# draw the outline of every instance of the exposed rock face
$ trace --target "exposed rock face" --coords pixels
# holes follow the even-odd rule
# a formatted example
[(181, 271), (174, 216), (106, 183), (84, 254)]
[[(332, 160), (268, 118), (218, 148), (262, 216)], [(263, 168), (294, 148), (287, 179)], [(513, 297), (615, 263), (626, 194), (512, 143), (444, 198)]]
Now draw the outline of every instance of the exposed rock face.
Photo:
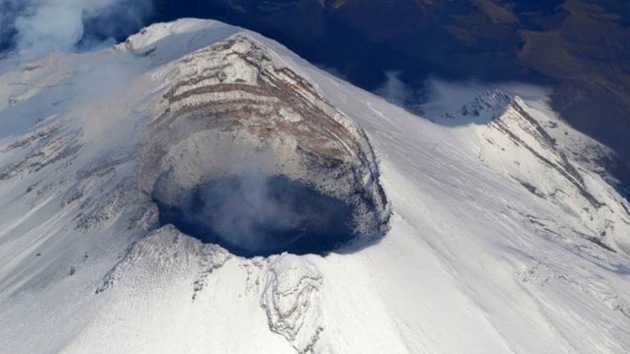
[(168, 208), (177, 207), (190, 197), (191, 191), (225, 178), (256, 175), (265, 177), (280, 176), (312, 188), (321, 194), (335, 198), (352, 207), (351, 225), (360, 244), (382, 236), (389, 214), (386, 198), (378, 182), (378, 171), (373, 152), (363, 131), (323, 98), (313, 86), (294, 72), (278, 63), (253, 40), (244, 35), (238, 35), (187, 55), (168, 72), (163, 73), (172, 84), (157, 107), (146, 129), (142, 144), (141, 173), (141, 186), (160, 204)]
[(324, 328), (323, 313), (321, 307), (323, 300), (321, 290), (323, 279), (317, 268), (306, 260), (296, 256), (284, 254), (274, 259), (270, 263), (264, 278), (265, 283), (261, 299), (261, 305), (266, 311), (270, 329), (286, 338), (299, 353), (305, 353), (312, 352)]
[(507, 108), (511, 103), (513, 99), (512, 97), (499, 89), (495, 89), (487, 92), (476, 97), (470, 102), (463, 106), (453, 113), (446, 113), (444, 117), (451, 119), (463, 119), (468, 122), (471, 121), (480, 124), (484, 124), (500, 116)]

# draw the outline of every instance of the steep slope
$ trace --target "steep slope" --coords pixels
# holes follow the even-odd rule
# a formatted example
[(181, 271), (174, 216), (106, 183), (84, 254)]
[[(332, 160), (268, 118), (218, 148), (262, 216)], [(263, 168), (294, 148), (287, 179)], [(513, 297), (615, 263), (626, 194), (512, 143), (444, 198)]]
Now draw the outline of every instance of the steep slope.
[[(116, 48), (85, 54), (54, 53), (39, 62), (15, 67), (16, 57), (2, 61), (0, 123), (12, 127), (0, 133), (0, 341), (9, 353), (96, 353), (129, 352), (394, 353), (627, 352), (630, 348), (630, 280), (628, 204), (588, 165), (575, 160), (583, 140), (558, 137), (576, 134), (538, 102), (529, 102), (497, 92), (463, 103), (444, 119), (465, 121), (452, 128), (422, 119), (329, 75), (302, 60), (280, 45), (249, 31), (212, 21), (183, 20), (149, 27)], [(323, 252), (272, 252), (245, 257), (224, 241), (209, 242), (163, 221), (164, 214), (195, 198), (192, 192), (227, 177), (253, 175), (284, 177), (351, 207), (352, 238)]]

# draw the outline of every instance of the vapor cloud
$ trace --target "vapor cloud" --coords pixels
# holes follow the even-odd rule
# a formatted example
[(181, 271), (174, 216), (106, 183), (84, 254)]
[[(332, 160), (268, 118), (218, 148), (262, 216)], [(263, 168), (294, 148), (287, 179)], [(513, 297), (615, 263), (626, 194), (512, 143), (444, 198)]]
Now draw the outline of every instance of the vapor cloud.
[(58, 50), (75, 50), (79, 44), (89, 45), (119, 36), (126, 35), (142, 26), (144, 21), (152, 12), (152, 0), (0, 0), (0, 39), (5, 46), (10, 45), (18, 49), (30, 49), (39, 51)]
[(385, 71), (386, 80), (381, 87), (375, 90), (374, 93), (384, 98), (390, 102), (399, 105), (405, 105), (408, 99), (412, 96), (413, 90), (400, 79), (401, 71)]
[(204, 217), (196, 222), (209, 222), (209, 226), (217, 236), (230, 243), (249, 250), (254, 250), (278, 247), (290, 242), (284, 235), (305, 222), (306, 216), (295, 209), (298, 200), (291, 200), (292, 195), (287, 195), (288, 191), (283, 188), (274, 187), (269, 177), (258, 175), (249, 175), (234, 179), (221, 180), (201, 191), (201, 197), (204, 202), (202, 211), (199, 215)]

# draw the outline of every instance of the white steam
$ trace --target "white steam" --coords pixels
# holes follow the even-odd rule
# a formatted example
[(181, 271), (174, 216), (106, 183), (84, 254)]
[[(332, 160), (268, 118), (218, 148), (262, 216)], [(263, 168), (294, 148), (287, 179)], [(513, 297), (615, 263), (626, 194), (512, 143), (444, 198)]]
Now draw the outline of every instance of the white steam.
[(307, 216), (294, 209), (297, 200), (282, 201), (273, 195), (269, 178), (261, 175), (248, 175), (235, 180), (223, 180), (204, 189), (201, 198), (206, 202), (200, 215), (204, 215), (204, 219), (197, 222), (211, 221), (209, 227), (219, 236), (230, 243), (249, 250), (263, 249), (268, 247), (275, 248), (291, 243), (291, 240), (283, 238), (281, 234), (294, 230), (306, 221)]
[(0, 39), (5, 42), (12, 41), (16, 49), (32, 49), (40, 51), (59, 50), (73, 50), (79, 42), (87, 40), (102, 40), (138, 29), (152, 10), (152, 0), (0, 0), (0, 9), (2, 13), (0, 20)]
[(398, 71), (385, 71), (386, 81), (379, 88), (374, 91), (375, 94), (382, 97), (391, 103), (404, 107), (414, 100), (414, 90), (400, 79), (402, 72)]

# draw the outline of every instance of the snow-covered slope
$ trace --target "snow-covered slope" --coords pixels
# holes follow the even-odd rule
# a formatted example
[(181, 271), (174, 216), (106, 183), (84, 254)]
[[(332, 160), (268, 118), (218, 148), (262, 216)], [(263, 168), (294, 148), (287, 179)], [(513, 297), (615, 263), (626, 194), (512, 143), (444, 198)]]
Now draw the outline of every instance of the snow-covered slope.
[[(630, 348), (630, 206), (596, 173), (594, 166), (577, 159), (585, 145), (607, 154), (606, 148), (570, 129), (541, 103), (494, 91), (447, 108), (442, 119), (458, 124), (437, 124), (411, 114), (310, 65), (279, 44), (251, 32), (214, 21), (182, 20), (149, 27), (113, 49), (83, 54), (54, 53), (35, 63), (21, 64), (18, 57), (5, 58), (0, 68), (0, 317), (0, 352), (13, 353), (475, 353), (626, 353)], [(225, 151), (220, 135), (207, 135), (194, 120), (220, 116), (218, 106), (237, 112), (256, 112), (244, 118), (256, 139), (234, 133), (242, 144), (271, 141), (284, 164), (270, 166), (342, 198), (353, 198), (349, 190), (359, 190), (379, 212), (358, 213), (365, 219), (390, 223), (386, 236), (323, 256), (284, 254), (243, 259), (214, 244), (204, 244), (169, 225), (160, 227), (152, 187), (165, 166), (174, 165), (192, 172), (170, 178), (180, 186), (203, 174), (201, 166), (218, 163), (216, 159), (197, 160), (202, 150)], [(304, 155), (326, 160), (339, 153), (343, 173), (319, 176)], [(191, 112), (202, 106), (210, 114), (179, 119), (171, 110)], [(265, 134), (264, 122), (285, 127), (278, 136)], [(291, 126), (312, 129), (297, 141), (292, 141)], [(248, 156), (238, 155), (225, 169), (240, 168)], [(212, 90), (220, 84), (242, 85), (240, 89)], [(259, 77), (271, 84), (265, 89), (255, 87)], [(315, 124), (295, 124), (320, 114)], [(334, 176), (344, 183), (324, 183)]]

